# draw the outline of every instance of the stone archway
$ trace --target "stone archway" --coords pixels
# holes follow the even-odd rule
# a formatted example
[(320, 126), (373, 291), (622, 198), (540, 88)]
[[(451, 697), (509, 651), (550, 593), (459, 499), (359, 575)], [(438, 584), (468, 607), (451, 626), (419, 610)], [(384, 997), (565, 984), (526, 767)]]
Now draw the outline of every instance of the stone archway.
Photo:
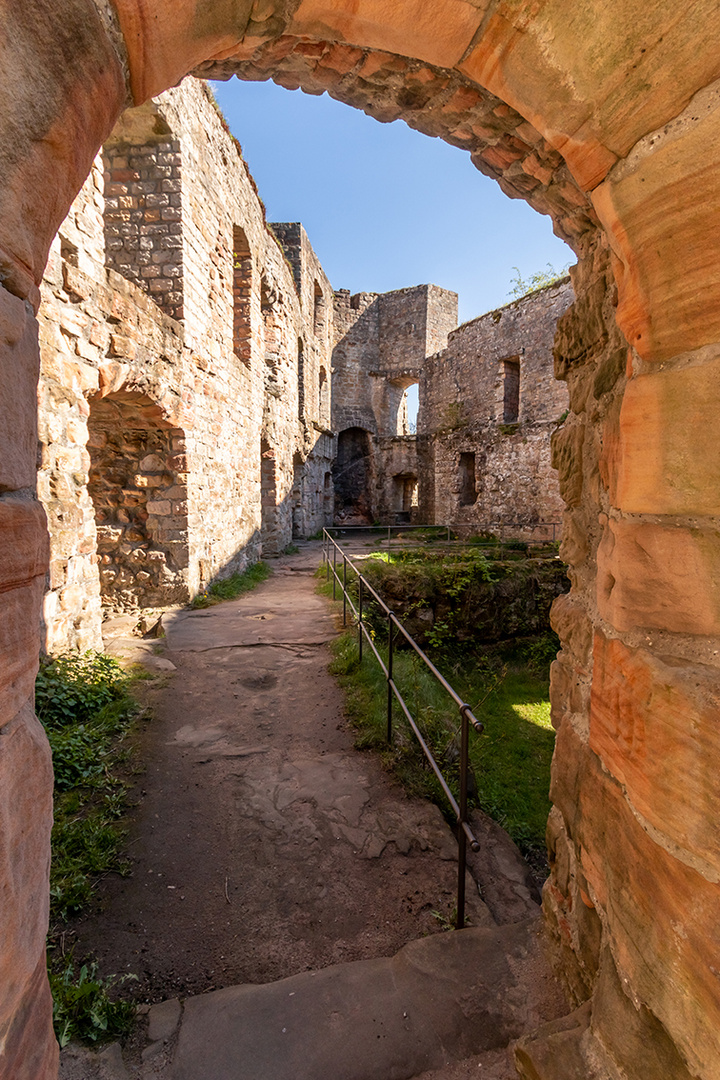
[(91, 400), (88, 420), (90, 464), (88, 488), (95, 509), (101, 597), (105, 608), (116, 613), (187, 602), (190, 598), (187, 490), (184, 473), (180, 478), (172, 462), (186, 434), (163, 417), (162, 410), (144, 394), (122, 392)]
[[(384, 120), (402, 116), (417, 128), (461, 146), (509, 193), (548, 213), (580, 257), (573, 279), (578, 301), (562, 318), (556, 343), (557, 371), (569, 384), (572, 414), (555, 436), (554, 453), (567, 510), (563, 536), (574, 589), (554, 610), (563, 650), (553, 672), (553, 710), (558, 732), (549, 838), (555, 866), (544, 904), (566, 977), (578, 1001), (594, 991), (593, 1031), (630, 1076), (638, 1073), (636, 1046), (658, 1048), (654, 1076), (715, 1075), (720, 1025), (718, 906), (717, 677), (720, 604), (716, 591), (719, 452), (709, 434), (717, 413), (720, 318), (720, 186), (717, 181), (720, 61), (712, 32), (719, 16), (714, 0), (678, 12), (660, 1), (567, 4), (410, 0), (387, 6), (371, 0), (317, 0), (259, 5), (165, 0), (37, 0), (32, 5), (0, 0), (4, 33), (0, 82), (6, 104), (0, 148), (0, 492), (1, 566), (0, 781), (0, 873), (4, 918), (0, 950), (2, 1066), (16, 1080), (52, 1076), (54, 1059), (42, 962), (45, 865), (50, 821), (48, 754), (30, 708), (38, 647), (39, 603), (47, 558), (42, 517), (34, 500), (37, 288), (52, 237), (121, 108), (170, 86), (188, 71), (275, 80), (316, 93), (323, 90)], [(632, 1018), (635, 1040), (618, 1041), (617, 1014)]]

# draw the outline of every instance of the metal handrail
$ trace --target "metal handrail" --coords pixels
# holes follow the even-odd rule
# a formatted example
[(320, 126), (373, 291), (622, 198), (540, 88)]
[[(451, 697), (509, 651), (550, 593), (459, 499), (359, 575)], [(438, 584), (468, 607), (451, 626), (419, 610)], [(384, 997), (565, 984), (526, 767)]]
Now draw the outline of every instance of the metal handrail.
[[(459, 529), (465, 533), (469, 531), (488, 532), (499, 530), (499, 543), (503, 545), (512, 538), (512, 530), (525, 530), (552, 529), (552, 539), (526, 542), (539, 544), (555, 542), (563, 523), (556, 521), (540, 521), (534, 522), (512, 521), (481, 522), (463, 523), (452, 526), (448, 524), (415, 524), (399, 523), (392, 525), (335, 525), (325, 527), (328, 534), (334, 533), (387, 532), (387, 546), (391, 546), (391, 534), (400, 531), (408, 531), (445, 530), (447, 543), (451, 543), (451, 533)], [(488, 546), (492, 546), (492, 541), (488, 541)]]
[[(412, 637), (372, 586), (357, 568), (354, 562), (340, 547), (325, 528), (323, 534), (323, 559), (326, 566), (326, 580), (333, 579), (333, 599), (336, 599), (336, 586), (340, 587), (343, 594), (343, 626), (347, 625), (348, 606), (357, 621), (359, 658), (363, 658), (363, 639), (367, 641), (387, 680), (387, 741), (392, 742), (392, 699), (397, 700), (456, 817), (458, 850), (458, 878), (456, 928), (460, 930), (465, 924), (465, 886), (467, 859), (466, 848), (468, 841), (473, 851), (478, 851), (480, 846), (469, 825), (467, 814), (467, 786), (469, 762), (469, 729), (471, 724), (479, 733), (484, 730), (483, 724), (474, 715), (469, 705), (464, 702)], [(459, 801), (455, 798), (403, 697), (393, 678), (393, 659), (395, 630), (399, 631), (458, 707), (461, 725), (460, 770), (460, 784)], [(363, 602), (366, 591), (372, 596), (388, 620), (388, 661), (384, 662), (363, 620)], [(347, 590), (347, 571), (349, 565), (355, 574), (358, 585), (358, 603), (357, 608)], [(341, 555), (343, 564), (342, 579), (337, 571), (337, 553)]]

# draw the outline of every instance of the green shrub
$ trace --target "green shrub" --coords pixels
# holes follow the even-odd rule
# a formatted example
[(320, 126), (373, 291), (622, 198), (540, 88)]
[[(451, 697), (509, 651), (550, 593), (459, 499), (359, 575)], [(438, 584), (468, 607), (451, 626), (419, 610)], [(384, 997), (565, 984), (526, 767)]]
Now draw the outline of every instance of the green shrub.
[(135, 1012), (133, 1003), (113, 1000), (107, 991), (133, 976), (99, 978), (96, 964), (82, 966), (76, 978), (72, 959), (52, 964), (52, 936), (58, 932), (58, 925), (80, 910), (90, 899), (98, 877), (110, 871), (127, 872), (127, 863), (121, 858), (125, 834), (118, 821), (125, 807), (126, 789), (119, 773), (127, 755), (121, 741), (138, 709), (128, 690), (131, 680), (116, 661), (100, 653), (83, 653), (42, 660), (36, 683), (36, 711), (46, 729), (52, 752), (55, 777), (54, 820), (51, 843), (50, 899), (52, 927), (48, 959), (56, 1036), (63, 1047), (72, 1037), (91, 1042), (118, 1037), (129, 1029)]
[(80, 724), (97, 715), (104, 706), (121, 696), (127, 677), (120, 665), (112, 658), (100, 653), (89, 651), (83, 654), (68, 654), (54, 658), (42, 658), (35, 686), (35, 704), (37, 715), (48, 731), (62, 728), (67, 723)]

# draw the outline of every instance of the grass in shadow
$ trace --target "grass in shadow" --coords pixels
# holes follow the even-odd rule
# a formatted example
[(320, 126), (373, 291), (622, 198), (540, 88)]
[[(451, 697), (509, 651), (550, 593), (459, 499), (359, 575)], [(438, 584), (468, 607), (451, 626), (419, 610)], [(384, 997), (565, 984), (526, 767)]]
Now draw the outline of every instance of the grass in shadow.
[(194, 609), (208, 608), (224, 601), (231, 600), (251, 590), (270, 576), (271, 570), (265, 562), (260, 561), (241, 572), (237, 572), (226, 578), (217, 581), (210, 585), (206, 592), (201, 593), (191, 601), (190, 607)]

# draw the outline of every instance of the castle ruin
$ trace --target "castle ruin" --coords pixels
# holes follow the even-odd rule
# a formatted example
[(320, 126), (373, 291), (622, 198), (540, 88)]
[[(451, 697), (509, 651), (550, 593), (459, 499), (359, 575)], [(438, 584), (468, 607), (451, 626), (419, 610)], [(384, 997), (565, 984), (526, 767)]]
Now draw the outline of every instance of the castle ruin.
[[(140, 107), (191, 72), (209, 78), (273, 79), (282, 86), (335, 97), (381, 120), (405, 119), (418, 130), (459, 147), (508, 194), (547, 214), (578, 256), (571, 274), (575, 300), (559, 319), (554, 345), (556, 372), (568, 387), (570, 413), (552, 439), (564, 505), (562, 554), (570, 568), (571, 592), (555, 604), (553, 619), (563, 644), (550, 685), (556, 738), (548, 835), (552, 873), (544, 893), (544, 929), (576, 1010), (563, 1027), (543, 1030), (523, 1048), (518, 1064), (526, 1077), (622, 1076), (637, 1080), (716, 1080), (720, 1055), (718, 784), (720, 601), (718, 594), (720, 458), (714, 436), (720, 357), (719, 187), (720, 65), (716, 44), (717, 4), (708, 0), (678, 8), (656, 0), (568, 4), (527, 2), (320, 0), (224, 4), (194, 0), (0, 0), (3, 112), (0, 145), (0, 705), (0, 981), (0, 1071), (14, 1080), (53, 1080), (58, 1062), (45, 964), (52, 779), (49, 747), (32, 709), (43, 599), (50, 561), (46, 512), (36, 498), (40, 288), (51, 244), (99, 153), (126, 107)], [(131, 359), (118, 339), (117, 384), (109, 367), (102, 433), (132, 432), (141, 474), (159, 478), (162, 511), (147, 509), (146, 530), (167, 516), (180, 534), (196, 494), (181, 499), (185, 469), (168, 451), (191, 430), (190, 417), (172, 405), (192, 404), (196, 388), (168, 378), (159, 411), (122, 372)], [(92, 510), (81, 492), (90, 467), (64, 473), (79, 511), (65, 542), (74, 546)], [(178, 588), (186, 570), (163, 545), (183, 538), (165, 536), (158, 547)], [(156, 289), (178, 315), (174, 274), (159, 272)], [(208, 410), (196, 441), (220, 439), (216, 409)], [(68, 464), (83, 463), (85, 415), (68, 450)], [(78, 363), (74, 346), (66, 352), (79, 378), (96, 376)], [(215, 379), (216, 357), (207, 349), (206, 386)], [(52, 402), (57, 415), (74, 408), (72, 396)], [(244, 245), (238, 237), (238, 289), (242, 291)], [(166, 333), (154, 312), (149, 316), (160, 344)], [(87, 554), (79, 546), (72, 557), (83, 574)], [(215, 250), (219, 230), (199, 240)], [(110, 326), (124, 322), (119, 308), (109, 313)], [(65, 314), (70, 344), (74, 300)], [(300, 398), (288, 389), (288, 411)]]
[[(213, 583), (331, 524), (411, 521), (479, 524), (518, 515), (527, 523), (562, 516), (557, 480), (550, 468), (550, 420), (567, 407), (567, 390), (552, 378), (552, 339), (558, 315), (572, 302), (569, 283), (457, 329), (457, 295), (430, 284), (379, 295), (334, 292), (300, 224), (268, 224), (252, 178), (205, 84), (192, 80), (139, 108), (125, 113), (104, 146), (50, 249), (40, 313), (39, 495), (47, 513), (51, 544), (50, 575), (44, 602), (45, 649), (102, 648), (101, 615), (185, 603)], [(513, 432), (502, 434), (503, 406), (490, 401), (509, 366), (516, 370)], [(418, 382), (423, 405), (416, 435), (408, 433), (406, 388)], [(443, 425), (457, 398), (457, 380), (472, 424)], [(459, 477), (469, 456), (479, 459), (471, 498)], [(436, 485), (458, 496), (436, 506)]]

